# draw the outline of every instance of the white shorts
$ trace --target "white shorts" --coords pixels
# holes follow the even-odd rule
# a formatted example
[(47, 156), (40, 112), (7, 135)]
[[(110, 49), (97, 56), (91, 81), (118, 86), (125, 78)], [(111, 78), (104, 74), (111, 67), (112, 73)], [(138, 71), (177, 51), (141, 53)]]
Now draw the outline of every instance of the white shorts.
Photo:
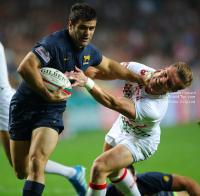
[(10, 87), (8, 87), (1, 90), (0, 91), (0, 131), (8, 131), (9, 114), (9, 108), (10, 102), (12, 97), (15, 92), (15, 90)]
[(119, 144), (122, 144), (127, 147), (127, 148), (131, 153), (134, 159), (134, 163), (148, 159), (151, 155), (152, 156), (157, 149), (160, 142), (160, 134), (148, 137), (140, 138), (130, 135), (121, 129), (120, 128), (119, 120), (117, 120), (113, 125), (111, 129), (107, 134), (105, 137), (105, 141), (110, 145), (114, 147), (115, 146)]

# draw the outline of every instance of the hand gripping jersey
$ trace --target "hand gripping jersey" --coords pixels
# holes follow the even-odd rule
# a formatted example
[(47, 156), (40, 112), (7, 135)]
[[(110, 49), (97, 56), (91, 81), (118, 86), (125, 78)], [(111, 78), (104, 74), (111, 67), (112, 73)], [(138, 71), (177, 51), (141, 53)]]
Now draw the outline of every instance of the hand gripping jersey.
[[(123, 96), (130, 99), (134, 101), (136, 113), (136, 118), (134, 119), (130, 119), (120, 114), (119, 118), (118, 119), (120, 122), (121, 129), (127, 133), (134, 136), (139, 138), (143, 137), (147, 137), (160, 134), (160, 123), (166, 112), (168, 105), (168, 99), (167, 95), (151, 95), (146, 93), (145, 90), (145, 86), (144, 86), (133, 81), (126, 81), (123, 90)], [(142, 64), (134, 62), (130, 62), (126, 63), (121, 63), (123, 66), (139, 75), (144, 75), (146, 71), (147, 72), (154, 72), (155, 70)]]

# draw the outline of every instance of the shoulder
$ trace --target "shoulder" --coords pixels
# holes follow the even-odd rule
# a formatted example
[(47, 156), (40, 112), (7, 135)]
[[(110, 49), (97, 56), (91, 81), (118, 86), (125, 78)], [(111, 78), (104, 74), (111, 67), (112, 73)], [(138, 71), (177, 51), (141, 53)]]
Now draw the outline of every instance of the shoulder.
[(88, 46), (85, 47), (85, 49), (90, 51), (91, 52), (99, 52), (99, 49), (94, 45), (90, 43), (89, 42)]
[(172, 179), (172, 175), (170, 174), (165, 174), (161, 172), (148, 172), (144, 173), (135, 175), (137, 176), (137, 179), (148, 179), (150, 181), (154, 179), (158, 179), (159, 181), (161, 180), (166, 181), (170, 181), (168, 180)]
[(171, 189), (172, 183), (172, 175), (170, 174), (165, 174), (158, 172), (146, 172), (148, 173), (138, 174), (137, 175), (137, 181), (139, 189), (140, 190), (145, 190), (146, 194), (148, 192), (152, 192), (156, 193), (160, 191), (167, 191)]
[(62, 47), (66, 46), (66, 43), (68, 43), (68, 37), (67, 39), (66, 29), (63, 30), (59, 31), (58, 31), (53, 34), (48, 36), (44, 38), (40, 41), (37, 43), (45, 46), (58, 47)]

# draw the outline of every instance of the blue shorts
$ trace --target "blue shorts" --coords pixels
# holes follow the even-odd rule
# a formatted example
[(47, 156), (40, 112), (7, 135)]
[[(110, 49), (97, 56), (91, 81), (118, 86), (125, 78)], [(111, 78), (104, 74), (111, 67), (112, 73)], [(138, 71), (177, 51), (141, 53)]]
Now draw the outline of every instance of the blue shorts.
[(9, 128), (10, 138), (11, 140), (20, 141), (27, 141), (31, 140), (32, 131), (37, 128), (40, 127), (49, 127), (55, 129), (58, 133), (59, 134), (63, 131), (64, 127), (62, 119), (63, 113), (65, 110), (65, 108), (58, 108), (50, 107), (47, 105), (40, 105), (42, 104), (32, 102), (32, 103), (28, 102), (20, 101), (14, 96), (13, 97), (10, 104), (9, 119)]

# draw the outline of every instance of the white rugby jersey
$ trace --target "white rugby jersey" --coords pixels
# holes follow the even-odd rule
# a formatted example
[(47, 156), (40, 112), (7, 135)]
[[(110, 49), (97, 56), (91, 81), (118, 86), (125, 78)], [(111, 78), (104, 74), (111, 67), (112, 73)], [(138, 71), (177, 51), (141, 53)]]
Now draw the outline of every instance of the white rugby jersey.
[[(125, 81), (125, 84), (123, 90), (123, 96), (130, 99), (134, 101), (136, 113), (136, 117), (134, 120), (126, 117), (120, 114), (119, 118), (118, 119), (120, 122), (121, 129), (127, 133), (134, 136), (139, 137), (137, 138), (143, 137), (147, 137), (160, 134), (160, 123), (166, 112), (168, 105), (168, 98), (167, 94), (163, 95), (151, 95), (146, 93), (145, 90), (145, 86), (139, 84), (133, 81)], [(123, 66), (139, 75), (144, 75), (146, 71), (150, 72), (154, 72), (155, 70), (142, 64), (134, 62), (124, 62), (126, 63), (121, 63)]]
[(7, 66), (5, 57), (4, 48), (1, 42), (0, 43), (0, 90), (6, 87), (9, 87), (10, 85), (8, 78)]

